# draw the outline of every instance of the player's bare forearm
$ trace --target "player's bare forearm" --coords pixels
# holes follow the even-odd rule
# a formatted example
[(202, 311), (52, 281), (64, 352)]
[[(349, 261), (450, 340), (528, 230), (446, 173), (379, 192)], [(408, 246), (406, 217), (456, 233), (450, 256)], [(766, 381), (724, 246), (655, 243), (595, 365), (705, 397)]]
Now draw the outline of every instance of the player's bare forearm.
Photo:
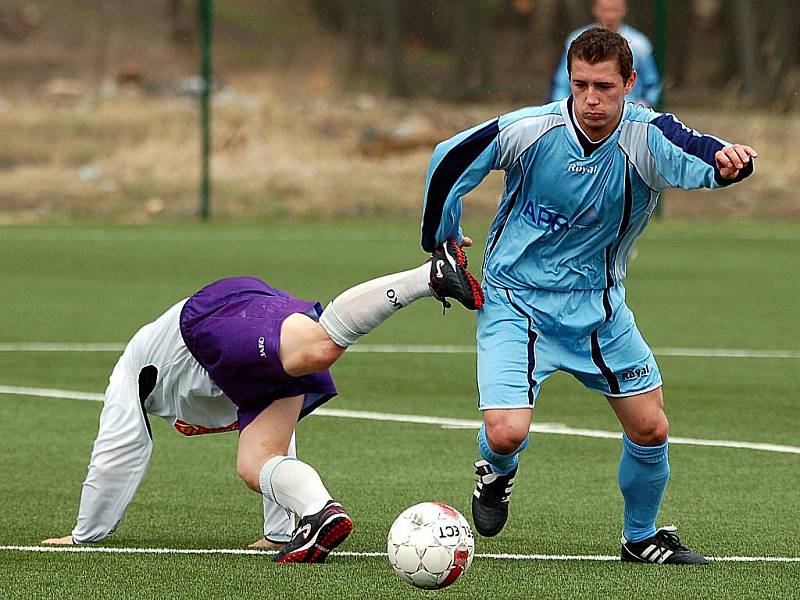
[(41, 544), (54, 545), (69, 545), (75, 543), (73, 539), (72, 535), (66, 535), (68, 536), (53, 538), (49, 538), (42, 541)]
[(715, 161), (721, 177), (726, 180), (733, 180), (737, 178), (741, 169), (742, 169), (749, 163), (752, 158), (757, 158), (758, 154), (752, 147), (740, 144), (733, 145), (724, 147), (715, 154)]

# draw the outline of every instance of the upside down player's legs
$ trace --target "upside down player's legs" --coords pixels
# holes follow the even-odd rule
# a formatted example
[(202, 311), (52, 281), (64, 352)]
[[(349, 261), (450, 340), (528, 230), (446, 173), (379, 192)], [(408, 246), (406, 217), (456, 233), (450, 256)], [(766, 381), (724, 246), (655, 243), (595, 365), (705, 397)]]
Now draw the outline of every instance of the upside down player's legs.
[(284, 508), (301, 516), (320, 509), (331, 497), (316, 471), (309, 465), (287, 455), (304, 397), (296, 396), (274, 401), (241, 431), (237, 459), (237, 471), (248, 486)]
[(343, 292), (326, 307), (319, 322), (335, 343), (342, 347), (347, 347), (356, 343), (360, 337), (370, 332), (398, 310), (419, 299), (433, 295), (429, 287), (430, 277), (430, 265), (426, 263), (417, 268), (367, 281)]
[(297, 377), (325, 371), (345, 353), (345, 348), (335, 343), (319, 323), (308, 316), (300, 313), (294, 313), (285, 318), (281, 326), (278, 353), (280, 362), (285, 372), (292, 377)]
[[(294, 519), (294, 513), (278, 504), (262, 493), (262, 497), (264, 510), (264, 538), (269, 541), (275, 543), (286, 543), (290, 538), (295, 526)], [(295, 437), (293, 434), (288, 448), (287, 455), (290, 459), (296, 459), (296, 450)]]
[(77, 523), (72, 532), (73, 539), (77, 542), (92, 542), (101, 540), (114, 531), (118, 523), (122, 518), (147, 470), (152, 448), (152, 443), (140, 401), (137, 377), (129, 372), (122, 364), (122, 358), (115, 368), (110, 378), (101, 415), (98, 434), (94, 444), (87, 476), (83, 486)]

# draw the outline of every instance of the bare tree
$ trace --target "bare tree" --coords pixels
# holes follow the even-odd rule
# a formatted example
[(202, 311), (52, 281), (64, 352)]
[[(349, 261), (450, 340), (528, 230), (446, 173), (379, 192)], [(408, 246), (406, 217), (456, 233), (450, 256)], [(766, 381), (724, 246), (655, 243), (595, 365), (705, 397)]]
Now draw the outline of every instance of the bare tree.
[(754, 11), (750, 0), (735, 0), (735, 19), (736, 37), (737, 43), (733, 45), (737, 49), (741, 74), (744, 86), (744, 91), (751, 97), (755, 98), (761, 95), (758, 61), (758, 13)]
[(370, 12), (371, 3), (365, 0), (347, 0), (346, 9), (346, 26), (350, 52), (349, 54), (350, 72), (351, 77), (357, 78), (364, 74), (366, 64), (365, 57), (368, 46), (369, 20), (372, 16)]
[(193, 15), (186, 15), (187, 11), (184, 0), (167, 0), (166, 13), (169, 21), (170, 29), (170, 37), (173, 42), (192, 42), (194, 35), (192, 24), (194, 23)]
[(408, 95), (409, 91), (408, 78), (405, 69), (404, 47), (401, 32), (401, 25), (399, 19), (398, 0), (380, 0), (380, 12), (384, 43), (385, 57), (389, 75), (389, 84), (391, 93), (400, 96)]

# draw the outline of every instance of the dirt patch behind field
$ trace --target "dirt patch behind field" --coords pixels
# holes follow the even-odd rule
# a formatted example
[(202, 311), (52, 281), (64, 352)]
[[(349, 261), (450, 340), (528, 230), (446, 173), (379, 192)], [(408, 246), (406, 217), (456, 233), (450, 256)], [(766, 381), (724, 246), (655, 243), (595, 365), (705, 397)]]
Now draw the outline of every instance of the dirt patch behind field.
[[(213, 110), (213, 209), (216, 216), (227, 219), (252, 219), (281, 217), (402, 216), (418, 219), (429, 156), (436, 141), (516, 107), (509, 105), (453, 105), (431, 100), (405, 101), (337, 92), (327, 79), (311, 74), (302, 80), (263, 75), (237, 77), (216, 95)], [(0, 222), (82, 219), (124, 221), (177, 220), (197, 215), (200, 168), (200, 131), (197, 99), (172, 92), (153, 94), (135, 86), (108, 86), (100, 97), (78, 86), (71, 90), (7, 96), (0, 105)], [(665, 216), (795, 219), (800, 218), (800, 168), (790, 143), (800, 137), (800, 115), (743, 114), (732, 111), (674, 110), (689, 127), (754, 146), (760, 152), (755, 178), (721, 192), (668, 192), (663, 200)], [(469, 216), (491, 216), (502, 188), (502, 178), (494, 173), (464, 204)]]

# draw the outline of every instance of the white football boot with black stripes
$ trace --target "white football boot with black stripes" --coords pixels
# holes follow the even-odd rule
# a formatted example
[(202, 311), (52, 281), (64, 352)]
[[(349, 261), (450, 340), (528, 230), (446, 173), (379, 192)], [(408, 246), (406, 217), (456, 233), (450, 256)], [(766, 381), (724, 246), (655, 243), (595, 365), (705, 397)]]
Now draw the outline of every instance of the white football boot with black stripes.
[(475, 527), (480, 536), (491, 537), (497, 535), (503, 528), (508, 518), (508, 505), (517, 468), (505, 475), (497, 475), (486, 460), (480, 460), (475, 463), (477, 481), (472, 500), (472, 516)]
[(653, 536), (637, 542), (628, 542), (623, 534), (621, 541), (622, 546), (621, 555), (621, 561), (626, 562), (664, 564), (678, 564), (705, 565), (709, 563), (708, 559), (690, 550), (681, 544), (676, 532), (677, 528), (672, 525), (659, 528)]

